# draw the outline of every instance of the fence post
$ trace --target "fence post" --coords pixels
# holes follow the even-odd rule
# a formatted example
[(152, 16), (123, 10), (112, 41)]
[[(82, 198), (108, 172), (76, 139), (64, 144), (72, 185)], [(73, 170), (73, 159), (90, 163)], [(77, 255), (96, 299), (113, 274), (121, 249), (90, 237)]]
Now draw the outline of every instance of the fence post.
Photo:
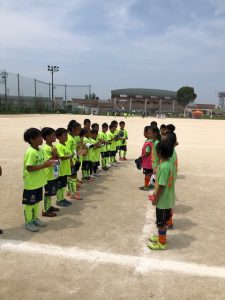
[(89, 94), (90, 96), (92, 91), (91, 90), (91, 84), (89, 84)]
[(35, 99), (37, 96), (37, 81), (38, 80), (34, 79), (34, 91)]
[(67, 85), (65, 83), (65, 102), (67, 108)]
[(51, 98), (51, 84), (49, 82), (49, 101)]
[(20, 76), (18, 72), (17, 76), (18, 86), (18, 100), (20, 97)]

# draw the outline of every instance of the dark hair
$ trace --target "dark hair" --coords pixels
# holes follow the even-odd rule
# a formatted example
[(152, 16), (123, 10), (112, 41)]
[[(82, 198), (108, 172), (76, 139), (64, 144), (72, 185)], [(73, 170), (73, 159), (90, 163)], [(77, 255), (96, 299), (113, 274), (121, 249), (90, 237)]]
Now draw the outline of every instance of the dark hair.
[(84, 125), (89, 123), (90, 125), (91, 123), (90, 119), (85, 119), (84, 121)]
[(118, 122), (116, 120), (113, 120), (110, 125), (114, 126), (115, 128), (118, 124)]
[(115, 126), (116, 128), (115, 123), (111, 123), (109, 126), (109, 129), (115, 128)]
[(163, 123), (160, 127), (161, 130), (162, 128), (165, 129), (168, 127), (164, 124)]
[(121, 126), (121, 125), (125, 125), (125, 123), (126, 122), (122, 121), (118, 124)]
[(107, 123), (103, 123), (102, 126), (102, 128), (106, 128), (107, 127), (108, 128), (109, 127)]
[(56, 131), (56, 136), (57, 138), (61, 136), (65, 133), (67, 133), (67, 130), (64, 128), (58, 128)]
[(166, 134), (166, 139), (164, 140), (174, 148), (177, 142), (177, 138), (175, 133), (173, 132), (169, 132)]
[(171, 147), (171, 145), (165, 141), (161, 141), (157, 144), (156, 149), (157, 153), (159, 153), (163, 158), (167, 159), (171, 157), (172, 157), (173, 153), (173, 147)]
[(157, 122), (156, 121), (152, 121), (150, 125), (152, 127), (157, 127)]
[(80, 123), (79, 123), (74, 120), (72, 120), (68, 123), (67, 130), (69, 133), (73, 131), (71, 130), (74, 129), (81, 127)]
[(49, 136), (53, 133), (55, 133), (55, 130), (52, 128), (48, 127), (45, 127), (41, 130), (41, 134), (44, 140), (46, 140), (46, 137)]
[(145, 126), (144, 129), (145, 134), (146, 133), (151, 130), (152, 132), (153, 130), (154, 129), (150, 126)]
[(92, 129), (91, 132), (91, 134), (98, 134), (98, 130), (96, 129)]
[(170, 124), (166, 126), (166, 127), (169, 131), (174, 132), (176, 128), (173, 124)]
[(81, 137), (85, 135), (88, 131), (85, 129), (81, 129), (79, 136)]
[(153, 133), (156, 134), (157, 141), (158, 139), (160, 141), (161, 140), (160, 129), (159, 131), (158, 127), (153, 127), (151, 126)]
[(24, 133), (24, 141), (30, 144), (31, 144), (31, 141), (29, 140), (34, 139), (38, 137), (41, 136), (41, 131), (39, 129), (35, 128), (31, 128), (27, 129)]
[(99, 124), (97, 123), (92, 123), (91, 128), (94, 129), (97, 127), (99, 128)]

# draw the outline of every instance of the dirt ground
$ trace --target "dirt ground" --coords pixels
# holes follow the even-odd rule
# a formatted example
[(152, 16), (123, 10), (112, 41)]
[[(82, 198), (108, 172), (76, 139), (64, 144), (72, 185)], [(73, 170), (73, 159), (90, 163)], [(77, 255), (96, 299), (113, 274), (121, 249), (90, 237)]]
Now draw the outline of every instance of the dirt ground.
[[(0, 164), (3, 170), (3, 175), (0, 179), (1, 187), (0, 226), (5, 232), (0, 238), (0, 300), (19, 299), (77, 299), (87, 300), (110, 299), (114, 300), (137, 299), (225, 299), (225, 251), (224, 227), (225, 195), (225, 121), (168, 119), (158, 120), (159, 126), (163, 123), (175, 123), (179, 144), (177, 150), (179, 161), (179, 171), (176, 187), (177, 199), (174, 218), (175, 226), (174, 230), (168, 232), (168, 250), (159, 252), (151, 251), (146, 247), (149, 235), (156, 230), (155, 225), (154, 210), (147, 198), (146, 192), (139, 191), (138, 187), (143, 184), (143, 174), (135, 168), (134, 160), (139, 156), (144, 139), (142, 129), (154, 119), (130, 118), (125, 120), (129, 136), (128, 145), (128, 162), (120, 162), (120, 166), (105, 173), (93, 183), (82, 186), (83, 201), (74, 201), (70, 208), (62, 208), (57, 218), (45, 219), (47, 226), (38, 233), (27, 232), (24, 228), (23, 209), (21, 202), (23, 187), (22, 176), (23, 156), (27, 146), (23, 139), (23, 132), (30, 127), (66, 127), (69, 120), (73, 118), (82, 123), (84, 116), (56, 115), (20, 115), (16, 116), (0, 116), (0, 135), (1, 139), (0, 156)], [(108, 117), (90, 116), (92, 122), (109, 122), (116, 118)], [(124, 118), (117, 117), (118, 122)]]

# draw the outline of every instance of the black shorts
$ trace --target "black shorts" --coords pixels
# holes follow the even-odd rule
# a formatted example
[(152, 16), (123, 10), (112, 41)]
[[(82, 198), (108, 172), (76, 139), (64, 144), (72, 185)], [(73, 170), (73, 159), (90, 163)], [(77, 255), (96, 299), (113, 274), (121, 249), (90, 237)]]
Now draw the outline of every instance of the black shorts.
[(42, 187), (37, 189), (31, 190), (26, 190), (24, 189), (23, 193), (23, 197), (22, 204), (29, 205), (33, 205), (40, 202), (41, 200), (42, 202), (43, 196), (43, 189)]
[(58, 188), (58, 179), (56, 179), (54, 180), (48, 181), (46, 185), (45, 186), (45, 196), (55, 196), (57, 192)]
[(121, 151), (125, 151), (126, 153), (127, 149), (127, 146), (125, 144), (124, 146), (120, 146), (119, 149)]
[(162, 209), (156, 208), (156, 219), (157, 227), (163, 227), (165, 226), (167, 221), (170, 219), (171, 209)]
[(107, 152), (101, 152), (101, 156), (102, 158), (106, 158), (109, 157), (109, 151), (105, 151)]
[(118, 151), (109, 151), (109, 156), (111, 157), (115, 157), (117, 152)]
[(145, 169), (144, 167), (143, 172), (143, 174), (151, 176), (153, 173), (153, 169)]
[(84, 171), (88, 171), (92, 169), (92, 162), (90, 161), (83, 161), (82, 164), (82, 170)]
[(63, 188), (67, 186), (67, 176), (60, 176), (57, 180), (58, 185), (58, 189), (59, 189)]

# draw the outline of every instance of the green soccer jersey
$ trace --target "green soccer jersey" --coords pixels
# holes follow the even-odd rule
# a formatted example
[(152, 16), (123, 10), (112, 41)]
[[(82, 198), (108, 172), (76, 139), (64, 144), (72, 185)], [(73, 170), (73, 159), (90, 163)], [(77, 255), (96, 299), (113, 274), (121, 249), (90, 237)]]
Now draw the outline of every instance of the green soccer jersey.
[(169, 209), (174, 207), (175, 201), (175, 186), (174, 188), (175, 182), (175, 173), (176, 175), (175, 169), (172, 163), (171, 159), (169, 160), (163, 161), (163, 162), (159, 164), (157, 171), (156, 178), (156, 184), (155, 191), (156, 193), (159, 185), (164, 186), (164, 190), (163, 191), (160, 195), (156, 206), (160, 209)]
[[(89, 153), (90, 159), (92, 162), (98, 162), (99, 160), (99, 148), (97, 148), (92, 147), (89, 149)], [(97, 140), (95, 140), (91, 138), (89, 139), (91, 144), (93, 145), (97, 144)]]
[(119, 146), (125, 146), (127, 145), (128, 133), (126, 129), (122, 130), (121, 128), (119, 131), (120, 138), (121, 137), (123, 140), (120, 139), (119, 142)]
[[(45, 161), (50, 160), (52, 157), (52, 148), (54, 148), (46, 144), (42, 147), (42, 149), (44, 152), (45, 157)], [(49, 181), (54, 180), (57, 178), (54, 175), (54, 167), (48, 167), (50, 168), (46, 168), (45, 170), (48, 182)]]
[(175, 169), (175, 181), (177, 177), (178, 163), (177, 153), (176, 152), (174, 148), (173, 154), (171, 158), (171, 160), (172, 164)]
[(111, 132), (108, 132), (107, 137), (108, 141), (110, 141), (110, 144), (108, 146), (108, 150), (111, 151), (116, 151), (117, 143), (118, 142), (114, 140), (116, 134)]
[[(107, 142), (108, 141), (107, 138), (107, 133), (105, 132), (100, 132), (98, 136), (98, 139), (104, 141), (102, 142)], [(107, 146), (108, 145), (105, 145), (100, 147), (100, 152), (107, 152), (108, 151)]]
[[(70, 159), (65, 159), (67, 160), (60, 160), (59, 176), (67, 176), (71, 175), (71, 166)], [(57, 150), (57, 152), (60, 158), (63, 157), (71, 155), (71, 153), (70, 149), (68, 149), (66, 145), (59, 143), (58, 142), (55, 146)]]
[(83, 142), (88, 148), (88, 151), (86, 155), (83, 155), (83, 161), (91, 161), (91, 155), (92, 155), (90, 150), (89, 148), (92, 143), (91, 144), (91, 139), (86, 137), (84, 137)]
[[(75, 152), (76, 151), (77, 153), (77, 147), (80, 142), (80, 137), (78, 136), (73, 136), (70, 134), (68, 134), (68, 138), (66, 144), (67, 148), (70, 150), (71, 154)], [(78, 159), (77, 155), (74, 155), (73, 159), (74, 165)]]
[(27, 167), (30, 166), (37, 166), (42, 165), (45, 161), (45, 156), (44, 152), (41, 148), (37, 150), (30, 146), (27, 150), (24, 157), (24, 166), (23, 171), (24, 189), (27, 190), (32, 190), (40, 188), (44, 186), (47, 182), (47, 178), (45, 169), (43, 169), (36, 171), (28, 172)]
[(152, 154), (152, 163), (153, 169), (157, 168), (159, 161), (158, 162), (158, 157), (156, 149), (156, 147), (159, 141), (157, 140), (152, 140), (153, 146), (151, 156)]

